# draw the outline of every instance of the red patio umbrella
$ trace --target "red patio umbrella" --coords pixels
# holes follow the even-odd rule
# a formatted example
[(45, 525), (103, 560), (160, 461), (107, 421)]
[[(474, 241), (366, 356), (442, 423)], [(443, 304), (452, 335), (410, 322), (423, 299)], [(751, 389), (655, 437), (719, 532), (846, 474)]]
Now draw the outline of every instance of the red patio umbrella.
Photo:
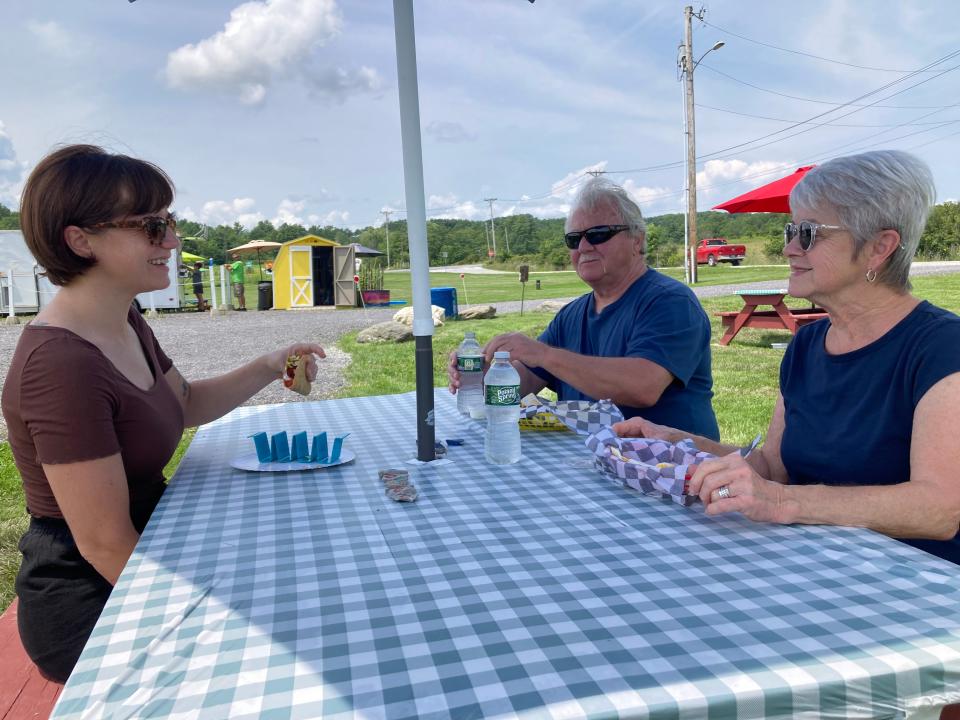
[(767, 184), (713, 207), (713, 209), (726, 211), (730, 213), (762, 212), (779, 213), (790, 213), (789, 195), (794, 186), (803, 178), (805, 174), (815, 166), (811, 165), (798, 168), (794, 173)]

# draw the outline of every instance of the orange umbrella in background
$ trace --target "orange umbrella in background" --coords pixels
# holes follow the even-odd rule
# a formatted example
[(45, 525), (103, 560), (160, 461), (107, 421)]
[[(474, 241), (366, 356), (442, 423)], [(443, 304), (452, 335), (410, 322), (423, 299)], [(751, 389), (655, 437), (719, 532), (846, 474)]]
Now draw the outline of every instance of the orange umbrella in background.
[(716, 210), (722, 210), (732, 213), (765, 212), (774, 213), (790, 213), (789, 200), (789, 195), (794, 186), (815, 166), (811, 165), (798, 168), (794, 173), (757, 188), (713, 207)]

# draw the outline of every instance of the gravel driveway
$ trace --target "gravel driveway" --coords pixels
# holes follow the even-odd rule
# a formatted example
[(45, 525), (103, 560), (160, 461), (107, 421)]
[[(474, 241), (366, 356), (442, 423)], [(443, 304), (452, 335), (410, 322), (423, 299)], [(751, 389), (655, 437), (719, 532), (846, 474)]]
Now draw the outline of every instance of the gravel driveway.
[[(322, 364), (311, 399), (331, 398), (345, 383), (343, 373), (350, 360), (349, 356), (336, 348), (335, 344), (343, 335), (391, 318), (397, 308), (372, 308), (365, 310), (315, 309), (262, 313), (254, 311), (226, 313), (216, 317), (194, 312), (170, 313), (148, 321), (161, 345), (187, 379), (201, 379), (234, 367), (263, 353), (299, 340), (308, 340), (320, 343), (328, 353)], [(0, 386), (5, 380), (11, 357), (24, 326), (0, 325)], [(747, 287), (759, 289), (783, 288), (785, 280), (720, 286), (696, 287), (694, 291), (700, 298), (730, 294)], [(299, 400), (300, 397), (285, 390), (280, 383), (272, 383), (245, 403), (251, 405)], [(915, 263), (910, 274), (919, 275), (960, 272), (960, 262)], [(519, 312), (520, 302), (495, 303), (499, 314)], [(7, 436), (5, 423), (0, 416), (0, 441), (5, 441)], [(525, 302), (525, 310), (532, 310), (540, 301)]]
[[(344, 384), (343, 372), (350, 360), (350, 356), (336, 348), (335, 343), (343, 335), (391, 318), (397, 308), (371, 308), (367, 310), (338, 310), (318, 308), (284, 312), (229, 312), (213, 318), (207, 313), (188, 312), (164, 314), (148, 321), (160, 344), (188, 380), (202, 379), (233, 368), (265, 352), (302, 340), (316, 342), (323, 346), (327, 355), (320, 368), (311, 399), (331, 398)], [(0, 386), (4, 380), (16, 345), (24, 326), (0, 325)], [(245, 403), (251, 405), (300, 400), (301, 396), (289, 392), (279, 383), (272, 383)], [(7, 439), (6, 425), (0, 416), (0, 442)]]

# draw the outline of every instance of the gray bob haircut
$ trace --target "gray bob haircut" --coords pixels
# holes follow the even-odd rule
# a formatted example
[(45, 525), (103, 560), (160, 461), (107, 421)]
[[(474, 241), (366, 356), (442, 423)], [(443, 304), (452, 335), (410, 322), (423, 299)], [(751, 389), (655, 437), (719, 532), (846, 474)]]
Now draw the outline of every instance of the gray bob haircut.
[(910, 153), (896, 150), (881, 150), (837, 158), (811, 169), (790, 193), (790, 208), (799, 207), (813, 209), (828, 207), (835, 209), (841, 223), (854, 237), (854, 257), (858, 256), (868, 241), (879, 231), (889, 229), (897, 230), (900, 235), (902, 247), (896, 250), (878, 273), (877, 280), (900, 291), (910, 290), (909, 270), (936, 195), (932, 174), (926, 163)]
[(643, 238), (642, 252), (646, 252), (646, 225), (639, 206), (628, 194), (623, 188), (599, 177), (593, 177), (582, 185), (575, 197), (566, 222), (566, 231), (570, 230), (570, 217), (579, 210), (590, 211), (600, 208), (613, 208), (619, 216), (620, 223), (629, 226), (629, 234)]

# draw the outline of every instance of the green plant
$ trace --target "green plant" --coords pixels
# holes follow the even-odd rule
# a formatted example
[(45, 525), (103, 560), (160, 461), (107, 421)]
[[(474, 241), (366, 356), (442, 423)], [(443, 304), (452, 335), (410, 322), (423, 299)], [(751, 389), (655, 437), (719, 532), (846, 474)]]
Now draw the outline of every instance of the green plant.
[(763, 242), (763, 252), (769, 259), (774, 260), (784, 261), (784, 244), (783, 237), (770, 237)]
[(378, 262), (363, 261), (360, 266), (358, 273), (359, 279), (359, 288), (361, 291), (372, 290), (384, 290), (384, 268), (382, 264)]

